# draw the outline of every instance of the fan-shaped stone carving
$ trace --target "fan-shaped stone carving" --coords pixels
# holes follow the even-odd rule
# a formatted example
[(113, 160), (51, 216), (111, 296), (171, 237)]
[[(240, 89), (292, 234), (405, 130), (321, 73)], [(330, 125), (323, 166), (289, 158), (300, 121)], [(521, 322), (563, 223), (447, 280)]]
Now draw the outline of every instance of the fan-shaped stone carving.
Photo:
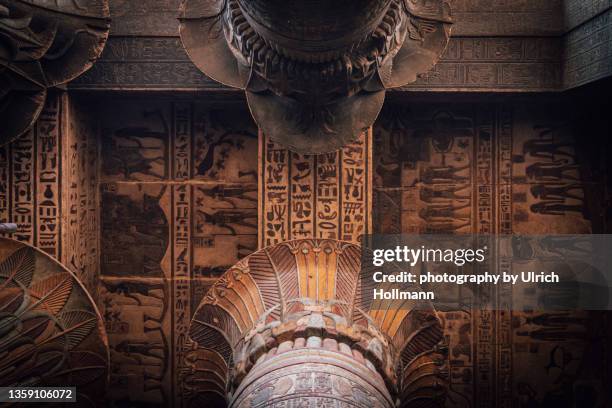
[(109, 15), (108, 0), (0, 0), (0, 145), (4, 144), (28, 130), (36, 120), (45, 102), (47, 89), (71, 81), (90, 68), (101, 53), (107, 38), (109, 27)]
[(101, 317), (92, 299), (76, 277), (63, 266), (41, 251), (13, 240), (0, 238), (0, 374), (0, 387), (29, 386), (33, 387), (48, 386), (72, 386), (77, 388), (77, 400), (80, 406), (104, 406), (103, 401), (109, 374), (109, 355), (107, 338)]
[(268, 407), (280, 401), (305, 402), (360, 407), (393, 407), (396, 398), (401, 398), (402, 404), (419, 402), (423, 406), (438, 406), (445, 393), (446, 376), (444, 348), (439, 346), (442, 336), (442, 329), (434, 311), (406, 301), (397, 307), (378, 310), (372, 309), (371, 298), (362, 296), (360, 276), (360, 248), (353, 244), (332, 240), (300, 240), (287, 242), (258, 251), (228, 270), (203, 299), (191, 323), (190, 336), (198, 345), (190, 354), (189, 360), (193, 362), (191, 376), (194, 391), (207, 406)]
[(245, 90), (251, 111), (257, 123), (270, 138), (300, 153), (323, 153), (336, 150), (352, 141), (366, 128), (372, 125), (382, 106), (386, 89), (401, 86), (415, 81), (418, 74), (428, 71), (437, 61), (449, 41), (451, 20), (448, 0), (214, 0), (185, 0), (181, 10), (181, 35), (184, 46), (194, 63), (210, 77), (229, 86)]

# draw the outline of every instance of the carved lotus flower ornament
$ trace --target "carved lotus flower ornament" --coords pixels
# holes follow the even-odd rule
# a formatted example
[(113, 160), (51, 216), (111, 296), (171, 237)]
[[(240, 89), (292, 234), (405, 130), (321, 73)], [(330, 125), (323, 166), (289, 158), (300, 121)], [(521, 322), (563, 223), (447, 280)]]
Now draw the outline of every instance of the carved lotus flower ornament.
[(336, 150), (352, 141), (366, 128), (372, 125), (383, 104), (386, 89), (403, 86), (415, 81), (418, 75), (432, 68), (448, 43), (451, 25), (450, 7), (446, 0), (186, 0), (182, 3), (180, 33), (184, 45), (193, 62), (211, 78), (228, 86), (244, 89), (253, 117), (268, 137), (299, 153), (322, 153)]

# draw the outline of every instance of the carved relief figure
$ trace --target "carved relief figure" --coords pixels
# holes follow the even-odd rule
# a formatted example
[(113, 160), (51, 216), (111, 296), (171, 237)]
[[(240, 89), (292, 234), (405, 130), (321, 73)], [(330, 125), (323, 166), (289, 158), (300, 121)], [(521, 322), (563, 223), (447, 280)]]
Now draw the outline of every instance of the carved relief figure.
[[(109, 191), (103, 193), (102, 202), (103, 207), (102, 218), (102, 234), (105, 238), (102, 242), (102, 274), (114, 276), (136, 276), (163, 277), (163, 272), (159, 264), (166, 253), (169, 237), (168, 232), (169, 228), (167, 220), (159, 201), (166, 191), (166, 187), (154, 186), (143, 192), (130, 186), (109, 185)], [(113, 191), (116, 187), (120, 187), (118, 191)]]
[(140, 127), (126, 127), (115, 130), (108, 137), (102, 145), (103, 163), (104, 173), (108, 176), (117, 175), (126, 180), (136, 179), (138, 175), (155, 179), (163, 179), (166, 175), (165, 165), (166, 161), (166, 146), (169, 135), (169, 126), (163, 113), (159, 111), (145, 111), (142, 115), (151, 125)]

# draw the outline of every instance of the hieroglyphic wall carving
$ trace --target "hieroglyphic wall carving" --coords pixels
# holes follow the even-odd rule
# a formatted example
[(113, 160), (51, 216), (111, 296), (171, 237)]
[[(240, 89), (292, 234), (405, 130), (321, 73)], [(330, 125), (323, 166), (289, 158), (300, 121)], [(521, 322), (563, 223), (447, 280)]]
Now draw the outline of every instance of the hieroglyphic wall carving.
[(560, 38), (511, 38), (453, 37), (440, 62), (429, 72), (420, 76), (416, 83), (401, 88), (401, 90), (447, 90), (451, 91), (470, 90), (523, 90), (527, 91), (540, 90), (557, 90), (561, 84), (562, 74), (559, 62), (562, 50)]
[[(192, 218), (191, 213), (193, 201), (191, 187), (185, 184), (173, 185), (172, 198), (172, 219), (174, 224), (171, 232), (173, 245), (172, 252), (172, 270), (173, 274), (172, 285), (173, 291), (172, 296), (174, 308), (174, 316), (173, 333), (174, 337), (173, 348), (173, 362), (178, 386), (183, 383), (183, 375), (181, 371), (185, 364), (185, 352), (190, 349), (188, 332), (191, 315), (191, 307), (190, 303), (191, 293), (192, 257), (191, 238)], [(175, 104), (173, 111), (173, 129), (171, 140), (173, 154), (172, 167), (173, 178), (178, 181), (187, 181), (191, 176), (192, 126), (193, 112), (190, 104)], [(180, 406), (182, 393), (175, 393), (176, 406)]]
[(612, 75), (612, 2), (601, 13), (597, 14), (582, 24), (572, 29), (564, 38), (564, 53), (563, 64), (565, 88), (573, 88)]
[(97, 300), (97, 281), (99, 277), (99, 228), (98, 159), (98, 145), (99, 137), (97, 124), (92, 114), (85, 109), (80, 101), (69, 98), (65, 114), (66, 122), (63, 126), (65, 134), (61, 143), (62, 158), (60, 178), (63, 184), (62, 191), (62, 204), (63, 208), (62, 225), (62, 246), (61, 261), (77, 274), (93, 297)]
[(151, 404), (164, 402), (164, 398), (171, 395), (171, 308), (171, 281), (161, 264), (165, 256), (169, 239), (169, 229), (164, 209), (168, 210), (170, 203), (168, 188), (162, 184), (151, 183), (141, 186), (133, 184), (107, 183), (101, 185), (101, 258), (100, 299), (111, 351), (111, 385), (108, 397), (114, 401), (126, 403), (131, 400)]
[[(548, 35), (560, 33), (563, 29), (562, 0), (533, 0), (529, 1), (513, 0), (450, 0), (454, 15), (457, 20), (456, 34), (464, 36), (501, 35), (513, 36), (528, 35)], [(180, 0), (147, 0), (136, 2), (125, 0), (110, 0), (110, 6), (112, 19), (111, 36), (174, 36), (178, 34), (178, 22), (176, 18)]]
[(209, 287), (228, 267), (257, 248), (257, 131), (244, 108), (235, 105), (213, 108), (189, 100), (179, 101), (158, 100), (148, 101), (126, 99), (108, 104), (98, 116), (101, 128), (100, 184), (101, 194), (101, 292), (114, 365), (112, 398), (118, 404), (158, 404), (162, 406), (184, 406), (188, 398), (191, 372), (189, 354), (193, 346), (187, 335), (192, 314)]
[(563, 4), (564, 10), (564, 20), (565, 30), (569, 31), (586, 22), (601, 13), (605, 12), (607, 9), (612, 8), (612, 2), (609, 0), (564, 0)]
[(74, 109), (67, 95), (58, 92), (50, 94), (40, 118), (31, 131), (13, 142), (0, 148), (0, 215), (3, 222), (13, 222), (18, 224), (18, 231), (11, 238), (34, 245), (63, 263), (82, 280), (88, 290), (95, 294), (95, 280), (98, 272), (97, 235), (97, 215), (98, 211), (96, 177), (97, 136), (94, 130), (87, 127), (83, 112)]
[[(3, 222), (13, 222), (18, 224), (18, 232), (12, 236), (17, 240), (34, 245), (40, 244), (37, 225), (40, 220), (43, 234), (42, 243), (46, 252), (57, 257), (59, 251), (60, 211), (58, 200), (59, 194), (58, 182), (59, 150), (60, 105), (59, 96), (49, 97), (45, 110), (41, 114), (41, 122), (33, 129), (12, 143), (0, 147), (1, 173), (0, 179), (2, 195), (0, 214), (1, 212)], [(37, 181), (42, 181), (43, 194), (37, 194)], [(41, 199), (45, 201), (42, 205), (40, 216), (37, 210), (38, 203)], [(39, 148), (41, 149), (41, 156), (36, 155)]]
[[(472, 90), (505, 89), (551, 90), (558, 89), (561, 83), (560, 61), (561, 57), (561, 39), (554, 37), (460, 37), (455, 34), (436, 69), (402, 90), (438, 89), (442, 88), (452, 90), (467, 88)], [(174, 37), (110, 37), (101, 60), (89, 71), (69, 85), (75, 89), (116, 89), (121, 88), (144, 89), (176, 89), (213, 90), (228, 89), (203, 75), (189, 60), (178, 39)]]
[(34, 138), (36, 145), (36, 169), (35, 186), (36, 196), (32, 202), (37, 204), (36, 218), (35, 222), (37, 229), (36, 246), (54, 257), (59, 259), (60, 249), (60, 170), (60, 154), (61, 122), (60, 118), (62, 101), (60, 97), (50, 99), (35, 126)]
[(563, 29), (562, 0), (531, 0), (527, 1), (517, 0), (451, 0), (454, 16), (457, 21), (457, 25), (454, 31), (456, 35), (467, 36), (491, 35), (512, 36), (535, 35), (542, 36), (559, 35)]
[[(561, 106), (544, 102), (540, 105), (488, 104), (455, 103), (451, 105), (426, 103), (406, 109), (400, 106), (390, 107), (375, 126), (375, 186), (374, 217), (378, 232), (512, 233), (537, 234), (590, 233), (592, 229), (588, 202), (584, 191), (590, 183), (587, 175), (581, 172), (576, 147), (576, 141)], [(559, 313), (517, 312), (512, 310), (512, 291), (502, 284), (479, 297), (488, 301), (490, 309), (473, 312), (463, 306), (474, 296), (468, 289), (444, 295), (442, 314), (449, 349), (451, 372), (451, 391), (447, 406), (515, 406), (517, 399), (522, 404), (541, 404), (545, 401), (570, 399), (572, 387), (583, 383), (599, 402), (605, 401), (602, 386), (606, 381), (604, 366), (581, 364), (591, 358), (588, 345), (595, 334), (590, 331), (588, 314), (579, 312)], [(559, 363), (562, 355), (571, 356), (573, 362)], [(582, 378), (600, 378), (585, 382)]]
[[(181, 405), (190, 392), (192, 374), (188, 360), (193, 346), (187, 336), (187, 328), (192, 314), (209, 287), (228, 267), (256, 249), (258, 220), (258, 146), (257, 131), (244, 108), (230, 107), (215, 109), (189, 101), (143, 101), (125, 100), (108, 105), (99, 116), (101, 131), (101, 273), (100, 291), (112, 351), (114, 355), (113, 398), (118, 401)], [(313, 230), (319, 228), (321, 235), (356, 241), (369, 222), (369, 175), (371, 136), (365, 133), (358, 142), (337, 154), (324, 157), (293, 157), (291, 173), (293, 184), (294, 214), (301, 214), (300, 222), (293, 224), (293, 233), (301, 234), (310, 227), (302, 219), (310, 219)], [(310, 190), (309, 201), (304, 199)]]
[(292, 152), (268, 139), (264, 134), (260, 135), (260, 181), (259, 246), (264, 247), (294, 239), (315, 238), (337, 239), (352, 242), (359, 242), (360, 236), (371, 232), (371, 156), (372, 140), (371, 131), (362, 134), (357, 141), (335, 152), (319, 155), (302, 155)]
[(145, 35), (164, 36), (178, 36), (178, 26), (177, 13), (180, 4), (180, 0), (148, 0), (135, 2), (130, 0), (110, 0), (110, 6), (111, 16), (113, 23), (111, 26), (111, 36), (141, 36)]
[[(32, 130), (5, 148), (8, 152), (6, 156), (8, 160), (9, 176), (7, 183), (7, 190), (9, 190), (9, 214), (8, 221), (15, 222), (18, 226), (18, 231), (14, 236), (17, 240), (31, 244), (34, 244), (36, 240), (36, 212), (35, 205), (36, 201), (35, 182), (37, 165), (36, 167), (35, 141), (34, 136), (36, 130)], [(49, 251), (50, 245), (46, 245)]]

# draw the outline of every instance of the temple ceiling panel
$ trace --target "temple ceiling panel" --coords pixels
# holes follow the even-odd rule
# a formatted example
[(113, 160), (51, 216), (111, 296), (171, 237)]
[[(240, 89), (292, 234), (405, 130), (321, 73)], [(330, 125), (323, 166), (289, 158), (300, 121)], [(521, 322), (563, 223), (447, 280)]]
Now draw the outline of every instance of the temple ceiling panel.
[[(54, 331), (68, 343), (67, 373), (72, 381), (84, 381), (93, 401), (109, 379), (109, 397), (118, 406), (265, 406), (286, 400), (361, 407), (421, 404), (438, 407), (538, 405), (575, 399), (575, 390), (587, 390), (594, 399), (603, 399), (610, 372), (597, 353), (609, 355), (608, 316), (586, 312), (549, 313), (512, 310), (512, 289), (503, 285), (487, 293), (487, 309), (467, 311), (464, 303), (477, 295), (470, 289), (445, 293), (434, 309), (420, 310), (405, 305), (397, 310), (379, 310), (361, 295), (359, 239), (365, 233), (589, 234), (610, 230), (607, 133), (578, 106), (569, 106), (562, 92), (611, 76), (611, 0), (452, 0), (453, 37), (447, 38), (451, 16), (444, 1), (388, 0), (370, 3), (399, 5), (413, 26), (396, 30), (416, 43), (434, 38), (423, 68), (408, 69), (409, 85), (393, 81), (392, 71), (377, 72), (382, 88), (357, 87), (348, 91), (378, 93), (389, 82), (396, 86), (373, 127), (362, 126), (334, 149), (318, 155), (256, 126), (240, 92), (203, 75), (211, 55), (200, 53), (202, 24), (217, 23), (220, 10), (230, 10), (225, 30), (235, 30), (245, 16), (234, 7), (243, 0), (185, 2), (179, 15), (180, 0), (88, 0), (84, 1), (0, 0), (0, 86), (0, 126), (0, 169), (0, 222), (16, 222), (15, 240), (0, 250), (0, 295), (11, 298), (0, 306), (12, 313), (18, 300), (28, 312), (16, 314), (26, 327), (48, 329), (0, 367), (34, 355), (57, 337), (40, 337)], [(231, 31), (229, 46), (222, 29), (210, 44), (231, 47), (218, 56), (249, 59), (257, 40), (246, 31)], [(250, 94), (286, 91), (287, 83), (273, 83), (263, 63)], [(253, 77), (236, 68), (225, 82), (243, 89)], [(490, 99), (490, 93), (513, 93), (513, 97)], [(87, 376), (69, 374), (87, 364)], [(279, 43), (278, 53), (297, 51)], [(20, 370), (6, 381), (21, 381)], [(593, 143), (579, 143), (585, 133)], [(429, 69), (443, 48), (439, 63)]]

